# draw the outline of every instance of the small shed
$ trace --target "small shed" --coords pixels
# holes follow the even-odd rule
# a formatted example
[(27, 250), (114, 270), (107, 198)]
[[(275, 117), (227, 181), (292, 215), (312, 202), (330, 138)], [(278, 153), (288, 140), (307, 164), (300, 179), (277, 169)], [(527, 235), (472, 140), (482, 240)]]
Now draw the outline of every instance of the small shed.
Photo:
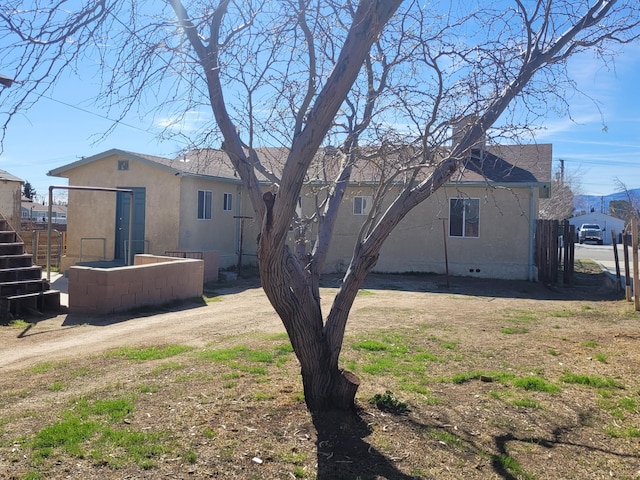
[(574, 225), (577, 233), (582, 224), (598, 224), (602, 228), (604, 244), (608, 245), (612, 243), (611, 232), (613, 229), (617, 235), (623, 231), (625, 226), (625, 222), (624, 220), (602, 213), (592, 212), (586, 214), (570, 218), (569, 223), (570, 225)]

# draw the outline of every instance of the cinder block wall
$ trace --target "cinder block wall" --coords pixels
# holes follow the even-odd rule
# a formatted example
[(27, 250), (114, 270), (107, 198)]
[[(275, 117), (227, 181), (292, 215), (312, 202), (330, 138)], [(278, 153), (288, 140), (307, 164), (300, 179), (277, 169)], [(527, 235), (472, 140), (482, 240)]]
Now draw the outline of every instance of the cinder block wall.
[(203, 296), (204, 260), (187, 259), (140, 254), (135, 256), (134, 265), (107, 269), (77, 266), (70, 267), (68, 280), (69, 312), (73, 314), (100, 315), (128, 310), (138, 307), (160, 305), (173, 301)]

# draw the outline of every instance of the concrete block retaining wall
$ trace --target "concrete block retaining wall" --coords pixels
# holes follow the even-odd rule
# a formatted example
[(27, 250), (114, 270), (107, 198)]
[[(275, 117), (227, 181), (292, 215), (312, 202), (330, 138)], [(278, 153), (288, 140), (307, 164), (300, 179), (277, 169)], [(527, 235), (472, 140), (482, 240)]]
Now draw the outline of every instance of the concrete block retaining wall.
[(204, 260), (188, 259), (141, 254), (135, 256), (134, 265), (107, 269), (78, 266), (70, 266), (68, 277), (69, 312), (73, 314), (98, 315), (124, 311), (139, 307), (165, 304), (172, 301), (203, 296)]

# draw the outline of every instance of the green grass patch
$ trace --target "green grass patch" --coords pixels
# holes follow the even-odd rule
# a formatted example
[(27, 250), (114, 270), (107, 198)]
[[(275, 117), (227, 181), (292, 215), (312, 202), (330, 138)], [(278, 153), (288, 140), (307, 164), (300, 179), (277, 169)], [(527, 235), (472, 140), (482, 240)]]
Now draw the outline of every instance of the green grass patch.
[(526, 472), (514, 458), (506, 454), (501, 455), (491, 455), (491, 460), (495, 470), (498, 471), (506, 471), (512, 475), (519, 479), (526, 480), (535, 480), (534, 476)]
[(245, 352), (249, 350), (248, 347), (241, 345), (226, 349), (205, 350), (200, 352), (199, 351), (197, 355), (202, 358), (212, 362), (220, 362), (222, 363), (242, 358), (244, 356)]
[(105, 354), (108, 357), (114, 357), (123, 358), (129, 360), (140, 361), (157, 360), (172, 357), (192, 350), (192, 347), (184, 345), (165, 345), (167, 346), (139, 347), (122, 347), (111, 351)]
[(136, 464), (144, 469), (153, 468), (156, 459), (166, 452), (168, 443), (166, 435), (119, 428), (125, 419), (133, 413), (133, 403), (131, 399), (122, 398), (105, 400), (101, 399), (90, 400), (82, 397), (72, 404), (70, 408), (63, 412), (60, 419), (38, 431), (28, 444), (32, 450), (32, 458), (36, 464), (48, 459), (55, 460), (61, 453), (79, 458), (89, 458), (97, 465), (105, 465), (112, 468), (120, 468), (127, 465)]
[(145, 394), (153, 394), (158, 392), (160, 388), (158, 385), (142, 385), (138, 387), (139, 392)]
[(196, 463), (197, 461), (197, 455), (194, 451), (190, 450), (183, 455), (183, 460), (187, 463), (192, 465)]
[(63, 382), (59, 381), (55, 381), (55, 382), (47, 387), (47, 388), (49, 391), (53, 391), (55, 392), (64, 390), (65, 386)]
[(602, 363), (607, 363), (607, 358), (606, 354), (600, 353), (596, 353), (594, 356), (595, 359)]
[(529, 391), (536, 391), (548, 393), (556, 393), (560, 391), (560, 387), (554, 384), (548, 382), (541, 377), (535, 376), (527, 376), (529, 377), (518, 378), (513, 381), (513, 385), (519, 388), (522, 388)]
[(410, 410), (408, 404), (399, 400), (391, 391), (387, 390), (384, 394), (376, 394), (370, 399), (369, 403), (376, 406), (379, 410), (396, 414), (407, 414)]
[(369, 296), (374, 295), (374, 293), (368, 290), (360, 289), (358, 292), (358, 296)]
[(625, 387), (613, 379), (596, 376), (569, 373), (565, 373), (559, 380), (565, 383), (581, 385), (594, 388), (603, 389), (621, 389)]
[(286, 452), (278, 455), (280, 459), (284, 462), (289, 463), (295, 465), (303, 465), (307, 461), (309, 457), (307, 453), (301, 452)]
[(10, 321), (8, 325), (13, 328), (22, 329), (29, 327), (31, 324), (22, 319), (15, 319)]
[(357, 350), (376, 351), (380, 351), (387, 350), (391, 347), (390, 346), (378, 341), (372, 340), (364, 340), (359, 342), (352, 345), (352, 349), (353, 348)]
[(591, 348), (595, 348), (598, 345), (597, 342), (593, 341), (587, 341), (582, 343), (583, 346)]
[(527, 397), (524, 398), (516, 399), (515, 399), (511, 401), (512, 405), (516, 406), (517, 407), (535, 409), (541, 408), (541, 404), (539, 402)]
[(609, 435), (614, 438), (640, 438), (640, 428), (633, 427), (625, 428), (608, 427), (606, 430)]
[(202, 296), (202, 300), (207, 304), (211, 303), (220, 302), (222, 301), (222, 297), (217, 294), (217, 293), (210, 291), (205, 291)]
[(451, 447), (462, 447), (463, 441), (460, 436), (443, 429), (429, 428), (429, 433), (432, 437), (445, 444)]
[(40, 362), (34, 365), (28, 369), (29, 373), (36, 374), (46, 373), (55, 369), (56, 368), (53, 362), (48, 362), (44, 361), (46, 362)]
[[(231, 348), (223, 349), (208, 349), (197, 353), (198, 357), (204, 360), (216, 363), (225, 364), (228, 368), (252, 375), (266, 377), (269, 373), (266, 367), (268, 365), (273, 365), (279, 367), (286, 363), (291, 357), (293, 349), (288, 341), (285, 343), (279, 343), (272, 346), (272, 349), (251, 349), (244, 345), (239, 345)], [(223, 376), (228, 381), (223, 384), (224, 388), (235, 388), (236, 382), (230, 381), (240, 376), (227, 377)], [(269, 381), (265, 378), (259, 381)]]

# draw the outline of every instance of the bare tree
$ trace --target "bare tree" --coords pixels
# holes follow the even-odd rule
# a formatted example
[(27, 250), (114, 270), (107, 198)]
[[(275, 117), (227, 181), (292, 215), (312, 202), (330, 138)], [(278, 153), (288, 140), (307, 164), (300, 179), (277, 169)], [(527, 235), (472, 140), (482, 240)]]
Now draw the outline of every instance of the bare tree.
[[(104, 85), (97, 98), (108, 108), (117, 108), (121, 118), (137, 106), (144, 114), (174, 112), (177, 120), (206, 105), (214, 115), (198, 136), (188, 136), (193, 145), (221, 145), (247, 189), (257, 217), (263, 219), (257, 255), (264, 291), (282, 320), (300, 363), (306, 403), (312, 411), (352, 409), (359, 379), (340, 368), (339, 357), (349, 313), (359, 287), (375, 265), (384, 242), (403, 218), (417, 205), (429, 198), (470, 158), (471, 149), (491, 130), (492, 135), (516, 137), (553, 108), (568, 109), (565, 92), (574, 86), (566, 71), (569, 58), (588, 50), (606, 59), (618, 46), (637, 39), (640, 14), (637, 0), (594, 0), (590, 3), (565, 0), (515, 1), (505, 8), (462, 2), (428, 5), (416, 0), (368, 0), (194, 1), (168, 0), (166, 4), (128, 0), (95, 0), (79, 8), (66, 1), (10, 0), (0, 7), (0, 42), (7, 46), (0, 54), (3, 64), (22, 86), (0, 91), (9, 100), (8, 119), (55, 85), (62, 73), (89, 59)], [(326, 260), (338, 209), (354, 171), (366, 169), (379, 181), (373, 207), (364, 222), (344, 277), (331, 307), (325, 316), (320, 306), (319, 279)], [(322, 179), (314, 213), (303, 218), (297, 208), (306, 181)], [(289, 155), (277, 165), (259, 153), (262, 146), (284, 146)], [(304, 242), (311, 217), (316, 223), (316, 242)], [(294, 223), (298, 238), (294, 249), (287, 244), (287, 232)], [(273, 190), (262, 192), (258, 174), (273, 181)], [(152, 109), (146, 108), (148, 95), (165, 100)]]
[(540, 219), (559, 220), (569, 219), (573, 215), (575, 208), (574, 202), (576, 195), (580, 195), (580, 186), (577, 174), (568, 174), (564, 172), (557, 172), (551, 182), (549, 198), (540, 200), (539, 211)]
[[(625, 229), (630, 229), (631, 221), (632, 218), (640, 219), (640, 199), (633, 191), (629, 190), (624, 182), (620, 179), (616, 177), (615, 182), (618, 191), (625, 194), (626, 200), (621, 202), (625, 205), (618, 205), (617, 214), (616, 216), (625, 220), (626, 224)], [(612, 207), (610, 203), (610, 211)]]

